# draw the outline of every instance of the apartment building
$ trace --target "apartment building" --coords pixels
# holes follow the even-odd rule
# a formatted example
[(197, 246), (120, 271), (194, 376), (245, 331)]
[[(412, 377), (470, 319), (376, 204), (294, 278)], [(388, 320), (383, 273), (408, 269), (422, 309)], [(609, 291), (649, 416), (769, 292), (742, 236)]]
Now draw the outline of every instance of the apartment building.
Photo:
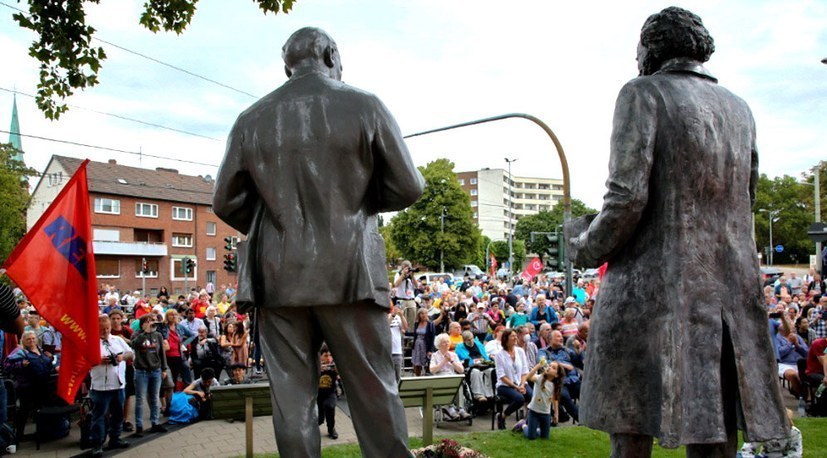
[(551, 210), (563, 197), (563, 179), (550, 178), (510, 176), (505, 169), (485, 169), (457, 173), (457, 178), (463, 190), (469, 194), (475, 222), (483, 234), (493, 240), (507, 240), (510, 228), (514, 229), (518, 220), (524, 216), (535, 214), (543, 210)]
[[(161, 286), (166, 286), (171, 293), (180, 294), (186, 287), (203, 287), (210, 281), (216, 286), (236, 282), (236, 274), (224, 271), (225, 237), (233, 237), (236, 241), (240, 234), (218, 218), (212, 211), (213, 180), (209, 177), (185, 175), (171, 168), (145, 169), (121, 165), (111, 159), (108, 163), (90, 162), (87, 167), (90, 206), (92, 213), (93, 247), (99, 284), (113, 284), (122, 290), (138, 290), (145, 281), (147, 291), (155, 295)], [(27, 216), (28, 228), (32, 227), (81, 164), (81, 159), (53, 155), (34, 191)], [(182, 263), (185, 258), (195, 259), (196, 265), (192, 273), (185, 274)], [(147, 273), (141, 272), (144, 260), (147, 265)]]

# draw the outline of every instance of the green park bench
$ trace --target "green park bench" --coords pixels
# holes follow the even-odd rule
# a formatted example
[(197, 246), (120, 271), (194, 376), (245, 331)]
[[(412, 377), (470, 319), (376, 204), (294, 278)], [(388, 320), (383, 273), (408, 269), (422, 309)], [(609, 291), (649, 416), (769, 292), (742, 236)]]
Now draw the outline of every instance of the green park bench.
[(268, 382), (259, 383), (239, 385), (216, 386), (211, 389), (212, 411), (213, 419), (241, 420), (245, 421), (245, 430), (246, 444), (245, 457), (253, 457), (253, 416), (272, 416), (272, 407), (270, 395), (270, 387)]
[(432, 444), (433, 440), (434, 410), (434, 405), (440, 405), (452, 403), (464, 379), (464, 375), (450, 375), (446, 376), (403, 377), (400, 379), (398, 391), (404, 407), (421, 407), (423, 416), (423, 445), (427, 446)]

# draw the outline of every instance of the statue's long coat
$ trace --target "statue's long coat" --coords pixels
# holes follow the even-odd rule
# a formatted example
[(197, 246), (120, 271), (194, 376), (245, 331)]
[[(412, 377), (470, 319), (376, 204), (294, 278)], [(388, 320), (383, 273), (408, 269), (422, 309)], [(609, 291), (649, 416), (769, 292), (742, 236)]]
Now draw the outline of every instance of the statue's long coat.
[(250, 278), (238, 280), (256, 283), (256, 302), (262, 307), (341, 305), (365, 301), (389, 308), (389, 292), (384, 240), (378, 232), (377, 213), (405, 209), (421, 196), (425, 181), (412, 162), (398, 126), (389, 111), (376, 96), (320, 74), (313, 73), (294, 77), (240, 115), (230, 134), (225, 157), (217, 176), (213, 208), (217, 216), (247, 236), (250, 244)]
[(782, 404), (755, 254), (751, 210), (758, 175), (754, 120), (745, 102), (722, 87), (695, 61), (673, 60), (653, 75), (634, 79), (624, 86), (617, 99), (611, 143), (610, 171), (603, 208), (584, 233), (567, 240), (577, 266), (595, 266), (609, 262), (591, 321), (581, 405), (582, 424), (612, 433), (634, 433), (657, 436), (663, 446), (726, 441), (721, 383), (722, 346), (727, 326), (734, 354), (737, 377), (740, 425), (752, 441), (786, 436), (789, 429)]

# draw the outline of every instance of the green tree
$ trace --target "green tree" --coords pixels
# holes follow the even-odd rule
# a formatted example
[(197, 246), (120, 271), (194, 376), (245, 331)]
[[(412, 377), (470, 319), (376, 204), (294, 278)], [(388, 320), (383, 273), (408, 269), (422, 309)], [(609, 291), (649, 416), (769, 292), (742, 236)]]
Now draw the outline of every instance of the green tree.
[[(92, 47), (91, 42), (96, 29), (86, 24), (86, 13), (84, 9), (86, 3), (99, 3), (101, 0), (29, 0), (29, 14), (17, 13), (13, 16), (20, 26), (34, 31), (37, 37), (29, 48), (29, 54), (40, 62), (39, 83), (36, 100), (39, 109), (50, 119), (57, 119), (67, 108), (63, 101), (75, 91), (98, 84), (98, 73), (106, 56), (102, 47)], [(190, 23), (196, 10), (197, 0), (146, 0), (139, 22), (151, 32), (172, 31), (180, 35)], [(254, 0), (265, 14), (283, 12), (288, 14), (296, 0)]]
[[(515, 238), (512, 244), (514, 265), (511, 271), (513, 273), (520, 272), (525, 261), (526, 255), (526, 246), (524, 242)], [(491, 242), (490, 248), (490, 252), (494, 254), (498, 264), (498, 269), (506, 264), (509, 256), (508, 243), (507, 241), (500, 240)]]
[(766, 263), (769, 246), (769, 215), (772, 211), (776, 218), (772, 225), (772, 246), (782, 245), (784, 249), (782, 253), (773, 252), (773, 264), (785, 264), (808, 263), (810, 254), (814, 254), (814, 246), (807, 236), (807, 229), (812, 222), (814, 213), (812, 205), (813, 197), (813, 188), (800, 183), (793, 177), (787, 175), (771, 179), (762, 173), (757, 184), (755, 204), (753, 208), (755, 219), (756, 252), (762, 253)]
[[(473, 222), (469, 196), (461, 189), (453, 170), (454, 164), (446, 159), (438, 159), (419, 169), (426, 181), (423, 196), (409, 208), (396, 214), (390, 222), (390, 239), (402, 257), (436, 270), (439, 266), (441, 252), (446, 270), (455, 268), (467, 263), (477, 261), (479, 256), (480, 232)], [(440, 226), (444, 223), (444, 231)]]
[[(563, 223), (563, 219), (564, 210), (562, 200), (555, 205), (551, 211), (541, 211), (536, 214), (522, 217), (517, 223), (515, 230), (515, 238), (524, 242), (526, 250), (530, 253), (536, 253), (542, 258), (549, 244), (548, 240), (544, 234), (535, 234), (532, 241), (531, 233), (544, 233), (553, 232)], [(577, 199), (572, 199), (572, 217), (577, 217), (597, 213), (597, 210), (590, 208), (583, 202)]]
[(26, 233), (26, 209), (29, 202), (29, 196), (26, 184), (26, 177), (36, 173), (33, 169), (27, 168), (23, 162), (11, 159), (17, 150), (9, 144), (0, 144), (0, 162), (2, 166), (0, 170), (0, 221), (4, 222), (0, 226), (0, 258), (4, 261)]

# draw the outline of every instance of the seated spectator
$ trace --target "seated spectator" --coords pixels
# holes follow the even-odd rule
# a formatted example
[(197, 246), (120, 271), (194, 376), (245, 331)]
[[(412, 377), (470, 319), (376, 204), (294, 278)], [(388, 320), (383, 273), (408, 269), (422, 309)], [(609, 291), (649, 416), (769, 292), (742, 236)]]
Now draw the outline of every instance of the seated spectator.
[(494, 395), (490, 382), (491, 373), (494, 369), (493, 362), (488, 356), (482, 343), (477, 340), (469, 330), (462, 333), (463, 342), (456, 346), (455, 353), (465, 366), (470, 368), (469, 377), (470, 389), (473, 397), (479, 402), (488, 402)]
[(821, 384), (827, 385), (827, 338), (815, 339), (809, 348), (807, 356), (807, 362), (805, 374), (809, 383), (813, 386), (817, 386)]
[(463, 339), (461, 327), (460, 322), (454, 321), (449, 324), (448, 329), (448, 333), (450, 341), (450, 351), (456, 351), (456, 346), (462, 343)]
[(497, 393), (501, 398), (506, 399), (509, 404), (502, 413), (498, 414), (498, 428), (502, 430), (506, 428), (506, 420), (509, 415), (515, 412), (532, 398), (532, 389), (527, 383), (529, 368), (524, 351), (517, 344), (518, 337), (514, 330), (504, 328), (500, 338), (502, 350), (494, 356), (496, 368), (497, 381), (496, 385)]
[[(443, 375), (464, 374), (464, 369), (462, 364), (456, 354), (450, 350), (450, 338), (447, 334), (443, 333), (435, 336), (435, 346), (437, 351), (432, 354), (430, 366), (430, 370), (431, 374), (436, 376)], [(443, 407), (443, 414), (450, 419), (464, 418), (468, 418), (471, 416), (461, 408), (458, 410), (453, 406)]]
[(809, 321), (805, 316), (801, 316), (795, 320), (796, 335), (797, 333), (808, 346), (815, 340), (815, 331), (809, 328)]
[(338, 373), (330, 351), (327, 346), (323, 346), (320, 352), (320, 375), (317, 399), (318, 415), (319, 426), (327, 424), (328, 437), (332, 439), (338, 439), (338, 434), (335, 428), (336, 388), (339, 378)]
[(31, 415), (39, 408), (50, 393), (49, 384), (50, 376), (53, 372), (52, 359), (45, 355), (37, 343), (37, 338), (34, 331), (25, 331), (21, 337), (21, 343), (5, 360), (4, 367), (5, 371), (14, 377), (15, 387), (19, 405), (15, 422), (15, 428), (18, 445), (23, 436), (25, 425)]
[(556, 361), (565, 372), (564, 383), (561, 393), (561, 404), (568, 415), (572, 417), (575, 422), (579, 421), (579, 408), (574, 404), (573, 400), (579, 398), (581, 379), (578, 369), (583, 369), (582, 360), (579, 355), (570, 350), (563, 345), (563, 339), (562, 334), (558, 331), (551, 331), (551, 342), (549, 346), (545, 351), (541, 351), (540, 354), (546, 354), (549, 361)]
[[(527, 326), (520, 326), (515, 329), (518, 336), (518, 340), (517, 344), (523, 349), (526, 354), (528, 365), (532, 367), (538, 363), (538, 350), (531, 337), (530, 332)], [(530, 323), (526, 324), (530, 326)]]
[(560, 330), (565, 340), (566, 339), (578, 333), (579, 322), (576, 318), (577, 310), (573, 307), (569, 307), (565, 309), (563, 320), (560, 321), (561, 325)]
[(428, 360), (431, 354), (436, 350), (434, 346), (435, 328), (428, 318), (426, 309), (421, 308), (417, 310), (416, 319), (413, 330), (414, 340), (413, 348), (411, 357), (415, 376), (422, 376), (423, 368), (428, 367)]
[(799, 378), (797, 364), (798, 359), (807, 358), (808, 347), (802, 338), (799, 336), (787, 326), (782, 325), (775, 337), (776, 344), (778, 351), (778, 375), (788, 381), (790, 385), (790, 393), (797, 398), (801, 395), (801, 384)]
[(194, 397), (189, 401), (199, 410), (198, 420), (207, 420), (212, 419), (211, 388), (215, 386), (220, 386), (220, 383), (215, 378), (215, 373), (212, 368), (207, 367), (202, 370), (199, 378), (194, 381), (184, 389), (184, 393)]
[(493, 338), (485, 344), (485, 349), (487, 353), (492, 359), (502, 350), (502, 346), (501, 339), (502, 333), (506, 328), (503, 326), (499, 326), (494, 329)]
[(230, 372), (230, 378), (223, 382), (228, 385), (234, 385), (249, 384), (253, 382), (247, 376), (247, 367), (242, 364), (234, 364), (228, 367), (228, 371)]
[(583, 321), (578, 328), (577, 334), (570, 336), (566, 341), (566, 347), (574, 351), (579, 355), (585, 352), (589, 329), (590, 326), (589, 321)]
[[(530, 313), (530, 320), (538, 329), (544, 322), (549, 324), (558, 322), (558, 317), (555, 311), (547, 305), (547, 297), (543, 294), (538, 294), (535, 299), (535, 306)], [(542, 348), (539, 344), (537, 348)]]
[(508, 319), (505, 327), (515, 329), (526, 324), (529, 319), (525, 312), (525, 306), (524, 302), (518, 302), (515, 308), (515, 312)]
[(538, 364), (531, 369), (529, 378), (534, 384), (533, 396), (528, 406), (527, 420), (522, 420), (515, 425), (514, 430), (523, 433), (527, 439), (532, 440), (538, 437), (542, 439), (549, 439), (550, 425), (558, 423), (557, 405), (559, 401), (562, 383), (562, 371), (558, 363), (552, 362), (545, 366)]

